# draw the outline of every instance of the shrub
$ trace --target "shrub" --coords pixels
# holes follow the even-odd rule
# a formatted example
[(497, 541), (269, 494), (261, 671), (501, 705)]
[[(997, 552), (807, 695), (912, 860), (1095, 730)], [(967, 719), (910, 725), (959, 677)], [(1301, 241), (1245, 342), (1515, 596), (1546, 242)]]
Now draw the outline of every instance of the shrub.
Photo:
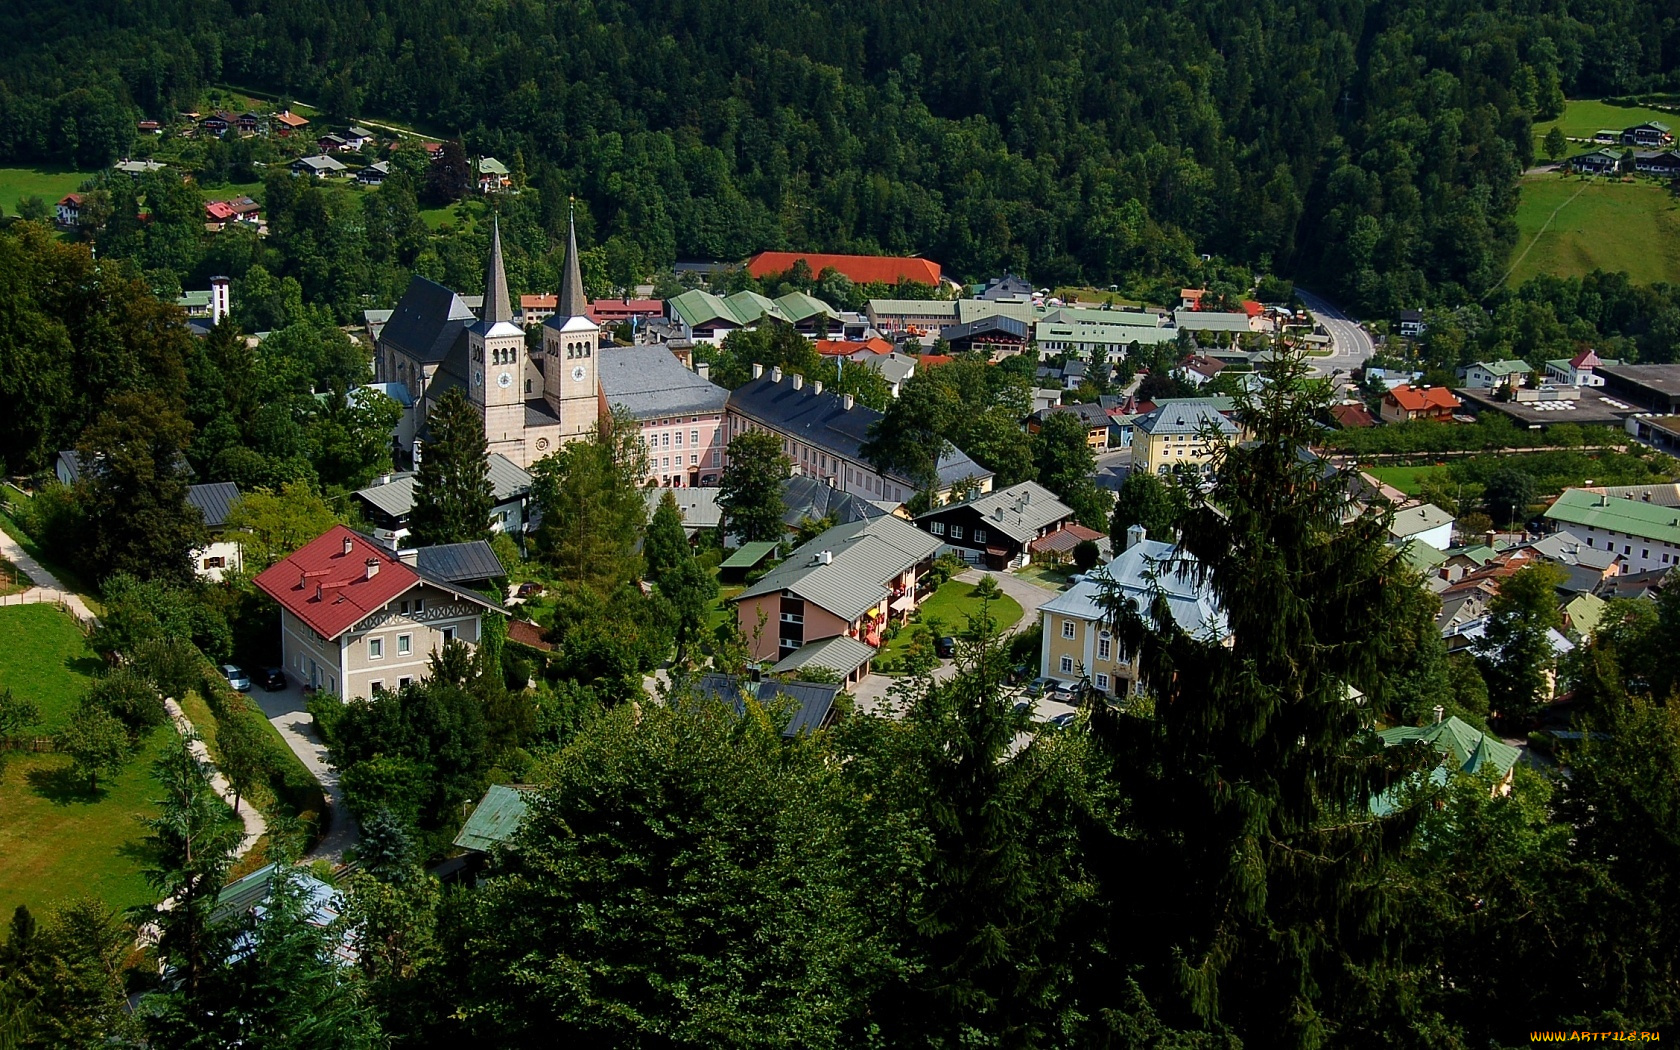
[(317, 691), (308, 697), (306, 704), (307, 711), (313, 716), (317, 733), (329, 747), (336, 747), (336, 729), (345, 714), (345, 703), (337, 694)]
[(95, 681), (83, 699), (83, 705), (102, 709), (122, 722), (131, 740), (138, 740), (167, 720), (167, 712), (157, 690), (146, 678), (126, 667), (118, 667)]
[(191, 643), (181, 638), (163, 636), (152, 638), (138, 645), (132, 655), (133, 666), (138, 675), (148, 681), (163, 695), (178, 699), (191, 689), (202, 675), (202, 656)]

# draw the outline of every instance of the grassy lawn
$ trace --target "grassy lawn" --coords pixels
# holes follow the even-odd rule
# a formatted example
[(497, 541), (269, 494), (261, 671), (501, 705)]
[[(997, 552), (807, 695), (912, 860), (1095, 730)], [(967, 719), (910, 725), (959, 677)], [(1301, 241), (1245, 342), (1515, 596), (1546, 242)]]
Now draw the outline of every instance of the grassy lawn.
[[(946, 583), (920, 606), (916, 617), (921, 623), (937, 628), (937, 633), (956, 635), (967, 629), (970, 616), (979, 617), (983, 602), (973, 596), (976, 584), (953, 580)], [(990, 613), (999, 632), (1007, 630), (1020, 620), (1023, 610), (1019, 603), (1005, 594), (990, 601)], [(883, 654), (897, 657), (909, 643), (914, 630), (906, 628), (884, 646)]]
[(1037, 585), (1056, 590), (1065, 589), (1069, 584), (1069, 578), (1076, 570), (1071, 566), (1055, 565), (1035, 562), (1015, 571), (1015, 576)]
[(745, 590), (744, 585), (721, 586), (718, 599), (709, 613), (706, 628), (708, 638), (713, 637), (718, 627), (726, 622), (734, 621), (736, 617), (735, 608), (729, 604), (731, 598)]
[[(1632, 125), (1653, 121), (1660, 121), (1673, 127), (1680, 126), (1680, 114), (1652, 108), (1619, 106), (1596, 100), (1574, 100), (1566, 103), (1565, 110), (1559, 119), (1533, 125), (1536, 157), (1543, 157), (1542, 141), (1553, 126), (1560, 126), (1567, 138), (1589, 140), (1599, 129), (1613, 129), (1617, 131)], [(1581, 143), (1571, 143), (1571, 154), (1580, 152)]]
[(28, 196), (38, 196), (52, 206), (66, 194), (74, 191), (93, 174), (62, 166), (39, 165), (30, 167), (0, 167), (0, 206), (8, 216), (16, 214), (18, 200)]
[(1125, 307), (1142, 308), (1146, 305), (1142, 302), (1128, 299), (1116, 293), (1087, 286), (1079, 287), (1065, 286), (1052, 289), (1052, 296), (1060, 299), (1065, 303), (1098, 304), (1108, 304), (1116, 308)]
[(201, 195), (206, 202), (218, 200), (226, 201), (245, 196), (262, 203), (263, 182), (258, 181), (246, 183), (231, 183), (214, 187), (199, 187)]
[(1421, 490), (1424, 479), (1432, 472), (1441, 468), (1431, 466), (1420, 466), (1362, 467), (1361, 469), (1389, 485), (1411, 496), (1417, 495)]
[(0, 557), (0, 596), (5, 596), (26, 590), (32, 585), (32, 581), (22, 570), (6, 559)]
[(0, 649), (0, 689), (9, 689), (18, 697), (35, 702), (42, 716), (36, 731), (49, 733), (66, 721), (86, 691), (99, 667), (99, 660), (86, 651), (83, 636), (73, 619), (52, 604), (33, 604), (0, 608), (0, 636), (8, 640)]
[(1511, 258), (1514, 268), (1507, 282), (1514, 286), (1535, 275), (1581, 276), (1598, 267), (1607, 271), (1626, 271), (1635, 282), (1680, 282), (1680, 206), (1667, 190), (1643, 179), (1631, 182), (1547, 173), (1523, 178), (1516, 219), (1520, 238)]
[(68, 757), (54, 754), (13, 754), (0, 777), (0, 914), (10, 915), (20, 903), (38, 913), (53, 901), (75, 895), (91, 895), (113, 908), (125, 908), (156, 899), (140, 873), (145, 863), (144, 830), (137, 819), (157, 811), (152, 801), (161, 791), (150, 775), (152, 763), (175, 739), (171, 726), (157, 728), (119, 774), (90, 795), (81, 781), (67, 777)]

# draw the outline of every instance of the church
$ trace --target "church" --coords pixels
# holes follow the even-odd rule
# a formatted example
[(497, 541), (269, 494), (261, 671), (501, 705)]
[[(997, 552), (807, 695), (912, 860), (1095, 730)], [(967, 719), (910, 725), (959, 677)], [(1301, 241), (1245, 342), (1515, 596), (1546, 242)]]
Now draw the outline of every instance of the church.
[(525, 469), (566, 442), (587, 436), (605, 410), (596, 362), (601, 344), (599, 327), (590, 319), (579, 266), (575, 222), (569, 232), (566, 261), (555, 313), (543, 324), (541, 352), (527, 352), (525, 330), (514, 320), (498, 226), (494, 226), (482, 306), (476, 315), (462, 295), (416, 274), (378, 337), (375, 372), (380, 382), (399, 383), (408, 389), (418, 421), (427, 419), (435, 403), (448, 391), (459, 387), (483, 418), (487, 448)]

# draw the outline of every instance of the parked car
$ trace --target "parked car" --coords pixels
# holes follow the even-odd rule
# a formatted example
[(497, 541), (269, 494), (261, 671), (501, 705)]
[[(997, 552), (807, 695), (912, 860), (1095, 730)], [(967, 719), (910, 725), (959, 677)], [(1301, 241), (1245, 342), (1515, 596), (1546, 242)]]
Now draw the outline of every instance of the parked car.
[(1066, 712), (1052, 717), (1047, 720), (1047, 724), (1058, 729), (1064, 729), (1071, 725), (1077, 717), (1077, 712)]
[(286, 688), (286, 679), (283, 669), (276, 667), (271, 667), (263, 670), (260, 674), (258, 680), (264, 689), (268, 691), (279, 691)]
[(1046, 677), (1039, 677), (1031, 681), (1024, 691), (1026, 696), (1034, 698), (1044, 696), (1048, 692), (1052, 692), (1059, 683), (1054, 679)]
[(544, 591), (543, 585), (535, 582), (527, 582), (520, 585), (517, 591), (517, 597), (522, 598), (528, 598), (541, 595)]
[(238, 666), (230, 664), (220, 665), (220, 670), (230, 687), (236, 691), (245, 692), (250, 691), (252, 684), (250, 679)]
[(941, 658), (951, 658), (955, 656), (956, 640), (955, 636), (941, 636), (935, 640), (936, 655)]

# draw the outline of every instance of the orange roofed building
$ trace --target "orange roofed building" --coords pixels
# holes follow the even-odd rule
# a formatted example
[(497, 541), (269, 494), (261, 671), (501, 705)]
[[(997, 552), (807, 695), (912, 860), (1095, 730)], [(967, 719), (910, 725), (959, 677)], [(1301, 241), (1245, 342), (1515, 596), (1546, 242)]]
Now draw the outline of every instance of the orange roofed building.
[(942, 272), (939, 264), (926, 259), (771, 251), (765, 251), (752, 256), (747, 262), (748, 273), (755, 278), (784, 274), (792, 270), (796, 262), (804, 260), (814, 279), (829, 269), (839, 272), (857, 284), (879, 284), (892, 285), (905, 281), (938, 287)]
[(1431, 387), (1415, 388), (1406, 383), (1392, 389), (1385, 395), (1381, 407), (1381, 417), (1384, 422), (1395, 423), (1418, 419), (1432, 419), (1442, 421), (1450, 421), (1454, 413), (1461, 405), (1460, 400), (1449, 390), (1443, 387)]
[(813, 345), (819, 355), (828, 356), (843, 356), (859, 360), (869, 355), (881, 355), (893, 353), (894, 345), (887, 340), (878, 336), (864, 341), (832, 340), (816, 340)]

